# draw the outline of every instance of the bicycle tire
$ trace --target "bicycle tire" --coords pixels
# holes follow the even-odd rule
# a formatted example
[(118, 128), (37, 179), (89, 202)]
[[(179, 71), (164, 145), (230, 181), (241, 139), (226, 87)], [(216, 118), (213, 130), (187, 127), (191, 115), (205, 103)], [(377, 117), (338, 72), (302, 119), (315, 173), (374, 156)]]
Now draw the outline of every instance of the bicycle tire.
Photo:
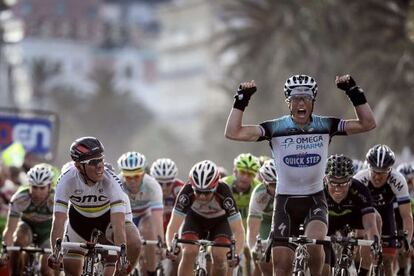
[(197, 268), (195, 275), (198, 276), (207, 276), (207, 271), (205, 269), (199, 268), (198, 270)]
[(292, 274), (295, 276), (306, 276), (305, 272), (301, 270), (297, 271)]
[(342, 268), (340, 271), (340, 276), (349, 276), (350, 274), (348, 270), (349, 269)]
[(157, 268), (156, 271), (156, 275), (159, 276), (165, 276), (164, 270), (161, 266), (161, 268)]

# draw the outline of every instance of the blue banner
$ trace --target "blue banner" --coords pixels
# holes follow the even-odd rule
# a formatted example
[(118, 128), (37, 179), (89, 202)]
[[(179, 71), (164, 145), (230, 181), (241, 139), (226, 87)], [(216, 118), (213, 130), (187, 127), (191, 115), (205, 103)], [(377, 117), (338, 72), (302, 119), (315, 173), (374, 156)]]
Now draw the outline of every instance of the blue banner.
[(22, 143), (26, 151), (41, 155), (43, 155), (46, 159), (50, 159), (56, 145), (56, 114), (41, 112), (37, 113), (33, 111), (27, 112), (29, 111), (22, 112), (20, 109), (18, 113), (12, 112), (5, 112), (1, 109), (0, 114), (0, 150), (3, 150), (16, 141)]

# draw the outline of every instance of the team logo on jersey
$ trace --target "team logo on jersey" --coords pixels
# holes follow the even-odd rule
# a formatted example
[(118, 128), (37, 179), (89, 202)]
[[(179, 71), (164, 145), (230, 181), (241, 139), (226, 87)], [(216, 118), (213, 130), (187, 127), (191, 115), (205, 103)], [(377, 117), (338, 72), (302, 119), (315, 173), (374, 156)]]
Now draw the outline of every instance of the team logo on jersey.
[(307, 135), (305, 136), (300, 136), (295, 138), (289, 137), (285, 138), (284, 141), (281, 142), (281, 146), (285, 149), (289, 148), (293, 145), (296, 150), (304, 150), (315, 149), (323, 147), (324, 143), (323, 142), (323, 136), (321, 135), (313, 135), (311, 136)]
[(189, 195), (183, 194), (179, 196), (178, 201), (181, 205), (186, 206), (188, 205), (190, 200), (188, 196)]
[(320, 162), (322, 158), (319, 154), (293, 154), (295, 155), (290, 155), (286, 156), (283, 158), (283, 162), (287, 165), (291, 167), (310, 167), (316, 165)]
[(234, 200), (231, 198), (227, 198), (223, 201), (223, 205), (225, 209), (229, 210), (234, 207)]
[(92, 195), (76, 196), (72, 195), (71, 197), (70, 195), (70, 200), (71, 200), (77, 203), (95, 203), (105, 201), (109, 200), (108, 199), (105, 195)]
[(285, 149), (289, 148), (290, 146), (295, 144), (294, 139), (289, 137), (285, 139), (281, 144)]

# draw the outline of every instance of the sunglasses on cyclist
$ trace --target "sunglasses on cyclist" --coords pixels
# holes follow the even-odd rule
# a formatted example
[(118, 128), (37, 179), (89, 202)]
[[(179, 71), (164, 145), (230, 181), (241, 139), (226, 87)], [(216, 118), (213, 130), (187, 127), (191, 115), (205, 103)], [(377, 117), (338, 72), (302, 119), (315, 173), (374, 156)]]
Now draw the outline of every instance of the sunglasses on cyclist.
[(345, 187), (349, 185), (350, 183), (350, 179), (347, 179), (349, 180), (339, 182), (330, 180), (329, 178), (328, 180), (328, 184), (333, 187)]
[(390, 173), (391, 169), (392, 168), (389, 168), (385, 170), (381, 170), (375, 169), (371, 167), (370, 168), (369, 167), (370, 171), (376, 174), (382, 175), (386, 175)]
[(298, 102), (304, 100), (302, 101), (309, 102), (313, 100), (313, 97), (310, 95), (304, 94), (300, 95), (293, 95), (288, 98), (288, 101), (291, 102)]
[(100, 158), (95, 158), (83, 161), (80, 161), (81, 164), (85, 164), (89, 166), (95, 166), (95, 167), (100, 164), (104, 162), (104, 157), (98, 157)]
[(206, 196), (211, 194), (215, 191), (204, 191), (194, 190), (194, 194), (197, 195), (202, 195)]

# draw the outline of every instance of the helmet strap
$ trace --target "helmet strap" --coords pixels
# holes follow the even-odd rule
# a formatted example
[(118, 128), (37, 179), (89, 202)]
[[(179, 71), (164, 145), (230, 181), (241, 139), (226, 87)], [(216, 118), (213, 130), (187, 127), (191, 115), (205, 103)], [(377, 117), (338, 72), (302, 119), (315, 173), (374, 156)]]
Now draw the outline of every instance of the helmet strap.
[(94, 181), (87, 175), (86, 170), (86, 164), (81, 164), (82, 166), (82, 170), (79, 170), (80, 173), (84, 179), (85, 183), (88, 184), (91, 182), (94, 184), (98, 182)]

